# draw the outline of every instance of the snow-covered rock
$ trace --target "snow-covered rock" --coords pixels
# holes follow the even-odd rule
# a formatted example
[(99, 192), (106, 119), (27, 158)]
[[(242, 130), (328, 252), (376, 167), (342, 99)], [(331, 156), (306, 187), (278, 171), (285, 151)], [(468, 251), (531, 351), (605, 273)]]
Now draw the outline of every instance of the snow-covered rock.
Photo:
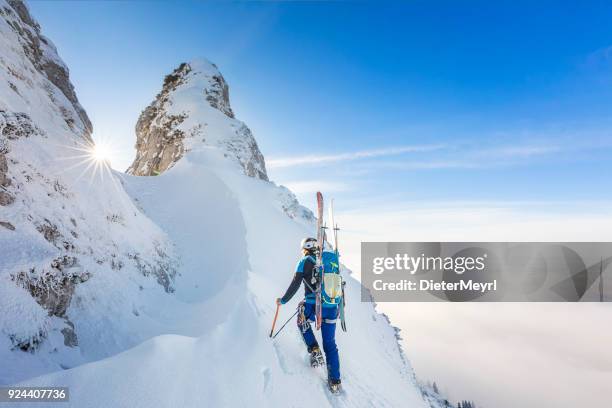
[[(268, 181), (264, 158), (249, 128), (235, 117), (229, 101), (229, 87), (216, 65), (204, 59), (199, 59), (186, 63), (182, 63), (170, 74), (165, 77), (162, 89), (155, 99), (141, 114), (136, 125), (136, 158), (128, 170), (128, 174), (140, 176), (160, 175), (171, 168), (186, 155), (197, 154), (203, 151), (210, 151), (225, 158), (228, 163), (247, 176)], [(311, 211), (300, 205), (294, 194), (283, 186), (276, 186), (276, 201), (288, 216), (308, 222), (314, 222), (314, 217)]]
[(20, 82), (26, 81), (31, 86), (29, 74), (24, 72), (23, 68), (33, 68), (55, 86), (43, 85), (49, 98), (56, 106), (67, 125), (82, 134), (84, 138), (89, 139), (92, 131), (92, 125), (86, 113), (79, 103), (73, 86), (69, 79), (69, 70), (59, 57), (55, 46), (49, 39), (41, 34), (40, 26), (30, 15), (27, 7), (21, 0), (8, 0), (8, 3), (0, 7), (0, 15), (16, 35), (17, 42), (7, 43), (10, 37), (6, 37), (3, 45), (15, 48), (21, 47), (31, 66), (6, 64), (5, 68), (10, 75), (6, 82), (12, 90), (19, 94)]
[[(137, 293), (139, 287), (150, 282), (163, 293), (172, 291), (177, 261), (172, 254), (173, 248), (165, 233), (138, 210), (107, 166), (90, 160), (92, 126), (76, 96), (66, 68), (51, 41), (42, 35), (40, 27), (30, 15), (27, 6), (21, 2), (0, 0), (0, 309), (2, 316), (0, 323), (0, 384), (36, 373), (56, 370), (83, 360), (78, 350), (80, 336), (105, 318), (100, 310), (92, 321), (77, 323), (78, 317), (106, 296), (100, 287), (117, 280)], [(39, 357), (22, 360), (23, 351), (35, 353)], [(11, 362), (15, 363), (14, 372), (4, 370)]]
[(153, 102), (142, 112), (136, 126), (137, 141), (136, 145), (137, 153), (135, 160), (127, 171), (130, 174), (142, 176), (157, 175), (172, 167), (186, 152), (208, 148), (219, 149), (228, 158), (240, 166), (246, 175), (264, 180), (268, 180), (263, 156), (249, 128), (242, 122), (235, 119), (229, 100), (229, 88), (223, 77), (215, 65), (204, 59), (200, 59), (187, 63), (183, 63), (165, 78), (162, 89)]

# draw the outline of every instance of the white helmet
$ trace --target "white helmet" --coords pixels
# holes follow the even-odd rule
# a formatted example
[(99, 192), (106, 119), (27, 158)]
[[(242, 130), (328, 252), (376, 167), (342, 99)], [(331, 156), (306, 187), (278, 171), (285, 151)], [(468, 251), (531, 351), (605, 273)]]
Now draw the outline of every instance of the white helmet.
[(311, 251), (317, 247), (317, 241), (315, 238), (307, 237), (309, 238), (304, 238), (301, 242), (301, 248), (305, 250)]

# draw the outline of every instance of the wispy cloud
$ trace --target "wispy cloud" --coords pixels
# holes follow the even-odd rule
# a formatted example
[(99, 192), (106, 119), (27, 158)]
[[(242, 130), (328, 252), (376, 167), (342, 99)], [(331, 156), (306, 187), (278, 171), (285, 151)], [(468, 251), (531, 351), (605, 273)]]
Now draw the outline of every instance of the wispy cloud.
[(356, 161), (361, 159), (380, 158), (398, 156), (409, 153), (437, 153), (433, 158), (430, 154), (427, 159), (420, 158), (419, 160), (381, 163), (391, 167), (400, 167), (408, 169), (435, 169), (458, 168), (473, 168), (488, 167), (493, 164), (508, 164), (502, 160), (518, 160), (558, 153), (564, 150), (559, 146), (551, 144), (532, 145), (534, 144), (484, 147), (458, 144), (453, 146), (439, 143), (441, 144), (401, 146), (397, 147), (364, 150), (329, 155), (323, 154), (319, 155), (313, 154), (307, 156), (275, 158), (267, 160), (267, 167), (273, 169), (306, 166), (316, 166), (348, 161)]
[(560, 153), (563, 149), (555, 145), (513, 145), (490, 147), (477, 147), (466, 145), (448, 146), (447, 150), (424, 158), (420, 157), (413, 160), (388, 160), (380, 162), (363, 164), (371, 170), (378, 169), (407, 170), (434, 170), (457, 169), (478, 169), (516, 165), (527, 163), (529, 159)]
[(484, 167), (483, 163), (471, 160), (447, 160), (433, 159), (431, 160), (424, 160), (405, 162), (396, 162), (398, 161), (383, 163), (379, 166), (382, 168), (387, 168), (397, 170), (423, 170), (466, 169), (475, 169)]
[(313, 193), (319, 191), (323, 191), (328, 193), (333, 192), (345, 191), (349, 190), (349, 186), (347, 184), (338, 182), (332, 182), (321, 180), (313, 180), (309, 181), (292, 181), (281, 183), (286, 187), (296, 194), (302, 194)]
[(516, 164), (531, 158), (549, 155), (561, 152), (562, 150), (559, 146), (551, 145), (516, 145), (514, 146), (502, 146), (487, 148), (466, 149), (461, 155), (464, 160), (431, 160), (419, 162), (409, 163), (409, 167), (417, 169), (431, 169), (462, 168), (469, 169)]
[(504, 146), (488, 149), (477, 150), (475, 154), (491, 157), (520, 158), (550, 154), (559, 152), (562, 149), (558, 146), (552, 145), (525, 145), (519, 146)]
[(444, 144), (437, 144), (433, 145), (419, 145), (405, 146), (377, 149), (365, 150), (329, 155), (312, 155), (295, 157), (275, 158), (267, 160), (266, 165), (270, 168), (282, 168), (309, 165), (317, 165), (362, 159), (401, 155), (401, 154), (432, 151), (444, 149), (447, 146)]
[(586, 67), (597, 67), (603, 64), (608, 64), (612, 59), (612, 45), (611, 45), (598, 49), (589, 54), (586, 58)]

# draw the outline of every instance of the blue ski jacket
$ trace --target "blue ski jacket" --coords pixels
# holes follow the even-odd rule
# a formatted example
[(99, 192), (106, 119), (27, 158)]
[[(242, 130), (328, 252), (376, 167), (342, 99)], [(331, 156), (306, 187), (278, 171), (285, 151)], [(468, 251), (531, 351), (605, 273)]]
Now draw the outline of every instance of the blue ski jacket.
[[(284, 295), (281, 299), (281, 303), (284, 304), (291, 300), (301, 285), (302, 281), (304, 281), (305, 293), (305, 302), (311, 304), (316, 304), (316, 294), (314, 293), (317, 283), (312, 283), (312, 276), (315, 271), (316, 261), (312, 255), (306, 255), (297, 263), (296, 270), (293, 279)], [(337, 305), (331, 305), (323, 304), (324, 307), (328, 306), (335, 307)]]

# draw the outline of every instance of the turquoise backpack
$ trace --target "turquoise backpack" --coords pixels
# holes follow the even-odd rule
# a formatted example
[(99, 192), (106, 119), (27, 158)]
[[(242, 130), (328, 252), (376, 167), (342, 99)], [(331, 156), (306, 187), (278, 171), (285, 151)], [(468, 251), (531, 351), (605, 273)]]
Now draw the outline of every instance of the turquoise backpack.
[(321, 299), (324, 304), (335, 305), (339, 304), (342, 300), (342, 278), (340, 274), (339, 261), (338, 255), (336, 252), (328, 251), (322, 251), (322, 264)]

